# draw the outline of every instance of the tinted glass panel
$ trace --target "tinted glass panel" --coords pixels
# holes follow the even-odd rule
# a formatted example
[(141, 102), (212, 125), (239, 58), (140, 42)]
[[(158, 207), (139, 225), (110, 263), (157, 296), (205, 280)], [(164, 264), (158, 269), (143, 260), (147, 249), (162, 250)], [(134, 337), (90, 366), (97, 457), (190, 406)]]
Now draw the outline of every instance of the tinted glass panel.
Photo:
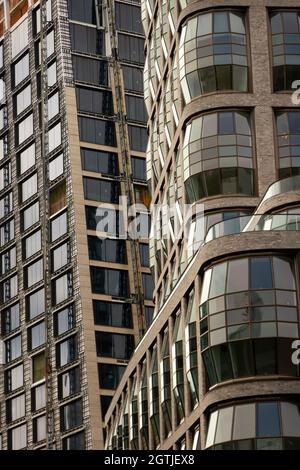
[(127, 263), (126, 248), (126, 244), (124, 240), (99, 239), (98, 237), (88, 236), (89, 259), (111, 262), (120, 263)]
[(129, 294), (128, 275), (127, 271), (102, 268), (94, 267), (90, 267), (91, 275), (92, 291), (95, 293), (105, 294), (114, 296), (127, 297)]
[(90, 58), (73, 55), (73, 65), (74, 79), (77, 81), (99, 85), (108, 86), (108, 63), (103, 60), (92, 59)]
[(105, 152), (81, 148), (81, 156), (82, 168), (87, 171), (95, 172), (103, 174), (112, 175), (119, 175), (118, 162), (118, 155), (114, 153)]
[(76, 87), (76, 91), (77, 105), (78, 111), (91, 113), (96, 114), (113, 115), (113, 110), (112, 93), (109, 91), (96, 90), (90, 88)]
[(112, 334), (113, 333), (96, 332), (96, 347), (98, 356), (119, 358), (120, 359), (129, 359), (134, 349), (134, 335)]
[(105, 51), (104, 32), (100, 30), (86, 26), (70, 23), (71, 46), (72, 50), (87, 53), (104, 55)]
[(132, 318), (131, 305), (123, 303), (115, 303), (104, 301), (97, 300), (93, 300), (94, 321), (96, 325), (107, 325), (112, 326), (119, 327), (132, 328)]
[(125, 366), (121, 366), (110, 364), (99, 364), (98, 367), (99, 378), (99, 382), (100, 388), (109, 389), (116, 389), (121, 379), (126, 368)]
[(87, 142), (103, 145), (116, 146), (115, 126), (113, 122), (90, 118), (83, 117), (79, 117), (79, 128), (80, 140)]
[(70, 19), (86, 23), (92, 24), (96, 24), (95, 0), (84, 0), (84, 3), (77, 0), (68, 0), (69, 15)]

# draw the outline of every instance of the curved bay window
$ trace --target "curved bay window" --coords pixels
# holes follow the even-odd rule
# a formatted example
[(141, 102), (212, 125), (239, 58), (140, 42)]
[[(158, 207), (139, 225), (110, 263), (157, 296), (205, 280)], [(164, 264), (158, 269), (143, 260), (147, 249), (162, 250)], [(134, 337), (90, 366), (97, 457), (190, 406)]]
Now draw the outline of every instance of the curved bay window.
[(163, 337), (161, 353), (160, 373), (161, 379), (161, 403), (164, 420), (165, 430), (165, 435), (168, 436), (172, 429), (171, 396), (171, 386), (170, 379), (171, 381), (170, 368), (170, 363), (169, 340), (169, 334), (168, 330), (166, 330)]
[(300, 72), (300, 10), (296, 11), (282, 11), (272, 12), (270, 16), (272, 41), (273, 63), (273, 85), (274, 91), (291, 90), (294, 81), (299, 80)]
[(298, 376), (299, 372), (298, 366), (292, 364), (290, 358), (292, 341), (299, 336), (295, 278), (293, 260), (289, 258), (277, 256), (263, 256), (263, 255), (236, 259), (217, 264), (205, 271), (202, 286), (200, 308), (200, 322), (201, 348), (209, 386), (229, 379), (259, 375), (275, 375)]
[(189, 297), (187, 310), (186, 333), (187, 342), (186, 343), (186, 355), (187, 373), (187, 377), (190, 391), (191, 405), (192, 410), (199, 401), (198, 386), (198, 370), (197, 349), (196, 326), (196, 311), (195, 306), (194, 291), (192, 291)]
[(277, 140), (279, 165), (279, 178), (284, 178), (296, 175), (300, 175), (300, 112), (295, 110), (291, 111), (278, 111), (276, 114)]
[(139, 446), (138, 437), (138, 403), (137, 382), (137, 378), (138, 377), (134, 376), (132, 387), (131, 397), (130, 404), (130, 439), (131, 449), (133, 449), (138, 450)]
[(178, 312), (175, 322), (173, 334), (172, 350), (173, 372), (173, 392), (175, 400), (177, 412), (177, 418), (178, 424), (183, 419), (185, 415), (184, 400), (184, 381), (183, 358), (183, 322), (181, 312)]
[(221, 194), (233, 194), (254, 195), (252, 143), (250, 121), (250, 116), (249, 112), (227, 111), (228, 110), (204, 114), (188, 123), (186, 128), (183, 149), (184, 171), (184, 179), (188, 202), (193, 202), (205, 197)]
[(141, 439), (142, 450), (146, 450), (149, 449), (149, 440), (148, 417), (148, 387), (147, 370), (146, 361), (142, 367), (139, 396), (139, 404), (140, 408), (139, 419), (139, 427)]
[(300, 408), (299, 403), (288, 401), (264, 401), (262, 402), (244, 403), (228, 407), (223, 407), (211, 413), (209, 423), (206, 444), (206, 448), (218, 450), (300, 450)]
[(248, 92), (248, 63), (247, 42), (244, 13), (235, 11), (217, 11), (202, 14), (187, 21), (182, 30), (179, 48), (179, 59), (181, 87), (186, 103), (190, 102), (195, 97), (206, 93), (218, 91), (227, 91)]
[(152, 356), (150, 367), (149, 387), (150, 391), (150, 419), (155, 447), (159, 446), (160, 440), (160, 435), (159, 412), (159, 397), (158, 374), (158, 368), (157, 351), (156, 347), (153, 351)]

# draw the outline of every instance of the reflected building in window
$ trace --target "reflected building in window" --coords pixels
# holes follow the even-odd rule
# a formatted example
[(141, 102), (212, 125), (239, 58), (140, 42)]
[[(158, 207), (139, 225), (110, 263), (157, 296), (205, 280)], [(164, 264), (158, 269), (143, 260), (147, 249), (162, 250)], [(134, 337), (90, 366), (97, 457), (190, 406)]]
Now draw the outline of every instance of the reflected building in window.
[[(135, 351), (122, 377), (105, 417), (107, 449), (181, 450), (229, 449), (234, 450), (300, 449), (300, 366), (296, 349), (299, 339), (300, 174), (300, 112), (291, 99), (299, 81), (300, 28), (300, 9), (297, 1), (276, 3), (267, 1), (217, 2), (190, 0), (141, 1), (142, 18), (146, 39), (146, 55), (144, 79), (145, 97), (148, 118), (147, 176), (155, 204), (175, 204), (177, 214), (183, 215), (184, 204), (203, 205), (203, 218), (192, 212), (190, 228), (184, 238), (174, 233), (175, 221), (171, 218), (167, 223), (161, 218), (158, 223), (161, 237), (151, 238), (149, 263), (153, 274), (155, 307), (154, 318), (144, 340)], [(114, 347), (113, 339), (109, 338), (110, 348)]]
[[(27, 449), (54, 449), (75, 450), (104, 448), (104, 416), (136, 346), (151, 323), (153, 315), (153, 285), (149, 262), (148, 238), (144, 236), (141, 243), (124, 238), (124, 229), (130, 220), (118, 200), (122, 195), (129, 205), (149, 200), (146, 172), (147, 114), (143, 97), (144, 35), (141, 19), (141, 8), (138, 0), (110, 0), (106, 3), (95, 0), (0, 0), (0, 331), (4, 346), (4, 364), (0, 364), (0, 447), (10, 450)], [(101, 237), (97, 237), (97, 227), (114, 209), (117, 215), (114, 235), (104, 222)], [(148, 220), (149, 213), (147, 207), (140, 209), (140, 217)]]

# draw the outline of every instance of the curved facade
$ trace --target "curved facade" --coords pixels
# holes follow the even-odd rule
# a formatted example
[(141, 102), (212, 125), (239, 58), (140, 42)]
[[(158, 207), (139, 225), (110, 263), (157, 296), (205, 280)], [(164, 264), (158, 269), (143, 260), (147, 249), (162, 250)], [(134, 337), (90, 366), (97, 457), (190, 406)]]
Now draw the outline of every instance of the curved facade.
[[(173, 204), (178, 214), (183, 214), (185, 204), (204, 204), (204, 218), (193, 216), (188, 237), (178, 236), (173, 219), (159, 227), (162, 236), (150, 239), (150, 257), (155, 283), (154, 295), (156, 308), (153, 323), (138, 346), (126, 370), (106, 415), (106, 449), (300, 449), (299, 367), (294, 352), (299, 335), (300, 251), (300, 192), (299, 167), (300, 112), (292, 97), (299, 68), (300, 41), (299, 30), (300, 9), (296, 1), (275, 2), (253, 0), (232, 2), (228, 8), (218, 1), (182, 1), (142, 2), (143, 23), (146, 35), (145, 97), (148, 114), (149, 143), (147, 151), (148, 177), (155, 204)], [(199, 236), (200, 224), (204, 234)]]

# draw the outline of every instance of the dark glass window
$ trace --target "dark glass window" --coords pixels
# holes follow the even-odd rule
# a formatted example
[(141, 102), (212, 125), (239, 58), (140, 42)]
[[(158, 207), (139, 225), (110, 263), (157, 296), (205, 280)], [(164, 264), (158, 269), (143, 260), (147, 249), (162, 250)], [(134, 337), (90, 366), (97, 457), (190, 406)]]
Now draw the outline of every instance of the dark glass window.
[(266, 403), (257, 403), (257, 437), (273, 437), (280, 436), (280, 425), (279, 410), (278, 403), (274, 402), (269, 403), (265, 402)]
[(86, 218), (87, 228), (90, 230), (96, 230), (96, 229), (100, 232), (104, 232), (113, 235), (118, 236), (124, 233), (124, 225), (122, 213), (118, 210), (114, 211), (112, 209), (100, 208), (90, 206), (86, 206)]
[(121, 60), (130, 61), (128, 62), (143, 64), (144, 62), (144, 39), (119, 33), (118, 36), (118, 47), (119, 57)]
[(122, 65), (123, 77), (125, 90), (138, 92), (143, 93), (144, 88), (143, 79), (143, 70), (144, 69), (135, 67)]
[(125, 95), (126, 101), (126, 107), (127, 119), (130, 121), (145, 122), (146, 124), (148, 118), (145, 106), (143, 97), (139, 97), (130, 95)]
[(123, 240), (101, 239), (97, 237), (92, 236), (88, 236), (88, 240), (89, 256), (90, 259), (110, 262), (119, 263), (127, 263), (126, 246), (126, 242)]
[(85, 198), (89, 200), (116, 203), (116, 205), (119, 201), (120, 191), (120, 183), (115, 181), (106, 180), (83, 177), (84, 192)]
[(118, 155), (115, 153), (100, 151), (93, 150), (84, 148), (81, 148), (81, 156), (82, 168), (87, 171), (95, 172), (107, 175), (119, 175), (118, 159)]
[(74, 367), (76, 368), (71, 369), (64, 373), (58, 376), (58, 389), (59, 399), (63, 399), (80, 392), (80, 371), (79, 367)]
[(146, 327), (149, 328), (151, 324), (153, 319), (154, 309), (153, 307), (145, 306), (145, 313)]
[(112, 364), (98, 364), (99, 383), (100, 387), (100, 388), (113, 390), (116, 389), (121, 379), (126, 368), (126, 366), (120, 366)]
[(76, 90), (77, 108), (79, 112), (84, 112), (96, 114), (102, 114), (110, 116), (113, 115), (113, 106), (112, 95), (111, 91), (104, 90), (98, 90), (90, 88), (80, 87), (76, 86)]
[(300, 112), (295, 110), (291, 111), (280, 111), (276, 112), (277, 136), (278, 155), (279, 163), (279, 178), (285, 178), (291, 176), (300, 174)]
[(291, 90), (293, 81), (299, 80), (300, 70), (300, 11), (279, 11), (277, 12), (272, 12), (270, 16), (272, 39), (273, 61), (273, 83), (274, 91)]
[(154, 287), (153, 279), (151, 274), (148, 274), (142, 273), (142, 277), (143, 285), (144, 295), (146, 299), (152, 300)]
[(73, 68), (75, 82), (76, 81), (97, 85), (108, 86), (108, 61), (73, 55)]
[(101, 409), (102, 417), (104, 420), (104, 417), (108, 409), (111, 402), (112, 398), (111, 396), (102, 396), (100, 397)]
[(94, 321), (96, 325), (107, 325), (117, 327), (132, 328), (132, 317), (131, 304), (123, 303), (109, 302), (107, 301), (93, 300)]
[(145, 152), (146, 150), (148, 139), (147, 129), (143, 127), (139, 127), (130, 125), (128, 125), (129, 140), (131, 149), (136, 151)]
[(80, 140), (83, 141), (101, 145), (117, 146), (116, 145), (115, 127), (114, 122), (96, 119), (85, 117), (78, 117), (79, 124), (79, 128)]
[(143, 28), (141, 18), (141, 13), (140, 6), (129, 5), (128, 3), (124, 4), (125, 3), (120, 3), (116, 1), (115, 4), (116, 25), (117, 29), (125, 31), (138, 33), (143, 35)]
[(96, 54), (105, 55), (105, 40), (104, 31), (94, 28), (77, 24), (70, 23), (71, 47), (73, 51), (81, 52), (91, 54)]
[(81, 399), (72, 402), (60, 408), (61, 416), (61, 431), (65, 431), (70, 429), (81, 425), (82, 423), (83, 418), (82, 409), (82, 403)]
[(128, 271), (110, 269), (94, 267), (90, 267), (91, 275), (92, 291), (95, 293), (103, 294), (122, 297), (128, 297), (129, 293)]
[(84, 450), (85, 448), (85, 434), (82, 430), (82, 432), (77, 433), (70, 436), (62, 440), (63, 450)]
[(147, 267), (149, 267), (149, 246), (148, 244), (144, 244), (140, 243), (139, 246), (140, 251), (141, 265)]
[(134, 351), (134, 335), (116, 334), (105, 332), (95, 332), (96, 338), (96, 348), (98, 356), (107, 357), (111, 357), (119, 359), (129, 359)]
[(80, 22), (92, 24), (96, 25), (96, 19), (95, 0), (86, 0), (82, 1), (74, 0), (68, 0), (69, 18)]
[(271, 258), (267, 257), (255, 257), (250, 259), (250, 289), (271, 289), (273, 285), (272, 274)]
[(146, 160), (145, 158), (135, 157), (131, 157), (132, 170), (133, 178), (137, 180), (144, 181), (146, 181)]

